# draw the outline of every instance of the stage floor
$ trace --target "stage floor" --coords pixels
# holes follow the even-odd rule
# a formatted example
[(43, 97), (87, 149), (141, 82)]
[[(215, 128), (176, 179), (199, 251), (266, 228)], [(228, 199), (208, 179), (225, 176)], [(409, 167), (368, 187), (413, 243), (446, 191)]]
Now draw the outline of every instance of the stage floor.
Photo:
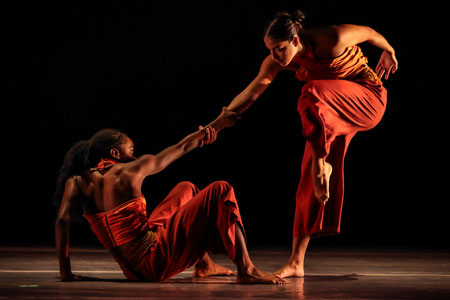
[[(80, 247), (71, 250), (72, 269), (74, 273), (94, 277), (95, 281), (61, 283), (58, 279), (59, 274), (55, 249), (43, 247), (0, 247), (0, 299), (162, 299), (318, 299), (450, 299), (450, 251), (433, 251), (378, 249), (374, 250), (346, 249), (311, 249), (307, 254), (305, 272), (305, 278), (288, 278), (285, 286), (267, 285), (237, 285), (234, 277), (214, 277), (199, 279), (193, 277), (191, 268), (167, 281), (158, 283), (140, 282), (127, 282), (116, 264), (105, 250)], [(250, 249), (250, 254), (256, 265), (265, 272), (273, 272), (288, 260), (289, 250)], [(224, 256), (212, 256), (215, 261), (234, 269), (234, 265)]]

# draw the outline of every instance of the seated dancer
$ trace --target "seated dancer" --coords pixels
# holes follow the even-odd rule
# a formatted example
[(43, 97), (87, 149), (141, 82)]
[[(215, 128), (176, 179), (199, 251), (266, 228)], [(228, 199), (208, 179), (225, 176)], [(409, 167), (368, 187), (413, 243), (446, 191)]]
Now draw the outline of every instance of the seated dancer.
[[(226, 122), (220, 117), (212, 125), (188, 135), (179, 142), (155, 155), (134, 156), (134, 143), (125, 133), (112, 129), (104, 129), (94, 134), (90, 140), (77, 142), (67, 153), (58, 178), (58, 185), (54, 196), (61, 200), (55, 227), (56, 246), (59, 259), (61, 281), (83, 280), (82, 276), (74, 275), (71, 271), (69, 251), (69, 235), (70, 223), (74, 216), (74, 207), (79, 203), (84, 212), (83, 216), (90, 224), (91, 228), (103, 246), (110, 251), (127, 279), (145, 281), (163, 281), (195, 265), (194, 276), (230, 275), (234, 272), (213, 262), (206, 252), (227, 254), (237, 267), (237, 284), (260, 283), (285, 284), (284, 280), (277, 276), (263, 272), (256, 268), (247, 253), (245, 234), (233, 188), (230, 184), (224, 181), (214, 182), (201, 191), (190, 182), (180, 182), (147, 218), (145, 199), (141, 192), (142, 181), (148, 176), (160, 172), (175, 160), (194, 149), (213, 142), (220, 127), (230, 120), (229, 115)], [(223, 115), (228, 114), (224, 108)]]

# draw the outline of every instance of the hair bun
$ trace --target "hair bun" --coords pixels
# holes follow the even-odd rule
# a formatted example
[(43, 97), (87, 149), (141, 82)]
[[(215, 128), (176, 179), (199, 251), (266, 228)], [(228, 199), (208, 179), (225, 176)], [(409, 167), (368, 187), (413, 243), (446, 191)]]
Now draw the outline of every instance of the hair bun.
[(275, 16), (268, 24), (265, 28), (264, 33), (264, 37), (271, 37), (280, 40), (291, 40), (293, 36), (304, 30), (302, 24), (305, 18), (304, 13), (300, 10), (296, 10), (291, 12), (286, 11), (282, 11), (278, 12)]

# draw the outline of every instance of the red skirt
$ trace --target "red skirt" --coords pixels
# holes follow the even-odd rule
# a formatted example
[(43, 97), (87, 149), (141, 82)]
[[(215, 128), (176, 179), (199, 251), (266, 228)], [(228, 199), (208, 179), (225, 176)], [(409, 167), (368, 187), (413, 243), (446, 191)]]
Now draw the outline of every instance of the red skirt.
[[(336, 234), (340, 233), (340, 228), (344, 191), (344, 158), (351, 139), (359, 131), (366, 131), (376, 126), (384, 114), (387, 101), (387, 92), (380, 82), (355, 82), (344, 80), (314, 80), (305, 84), (298, 102), (298, 111), (301, 118), (303, 134), (307, 140), (301, 167), (301, 176), (296, 197), (296, 206), (293, 232), (293, 236), (310, 236), (315, 237), (330, 234)], [(325, 206), (315, 199), (311, 173), (312, 149), (332, 165), (333, 169), (330, 180), (330, 197)]]
[(137, 270), (146, 280), (157, 281), (164, 280), (196, 264), (207, 252), (227, 254), (233, 262), (235, 258), (235, 227), (237, 222), (244, 230), (238, 206), (233, 187), (225, 181), (216, 181), (201, 191), (190, 182), (180, 182), (154, 210), (148, 219), (149, 227), (157, 231), (156, 244), (148, 254), (144, 256)]

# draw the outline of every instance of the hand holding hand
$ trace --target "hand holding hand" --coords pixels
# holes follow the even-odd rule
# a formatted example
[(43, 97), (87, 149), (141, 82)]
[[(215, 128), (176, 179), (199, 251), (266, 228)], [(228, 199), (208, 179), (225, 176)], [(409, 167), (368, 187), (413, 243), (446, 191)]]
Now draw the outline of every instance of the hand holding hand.
[(383, 52), (377, 65), (375, 70), (377, 75), (381, 80), (384, 74), (386, 80), (388, 79), (390, 72), (395, 73), (398, 68), (398, 63), (394, 52), (383, 51)]
[(199, 147), (201, 147), (206, 144), (207, 145), (212, 143), (216, 140), (217, 136), (217, 133), (213, 126), (209, 126), (205, 127), (201, 126), (199, 126), (199, 130), (204, 132), (205, 136), (204, 137), (199, 143)]

